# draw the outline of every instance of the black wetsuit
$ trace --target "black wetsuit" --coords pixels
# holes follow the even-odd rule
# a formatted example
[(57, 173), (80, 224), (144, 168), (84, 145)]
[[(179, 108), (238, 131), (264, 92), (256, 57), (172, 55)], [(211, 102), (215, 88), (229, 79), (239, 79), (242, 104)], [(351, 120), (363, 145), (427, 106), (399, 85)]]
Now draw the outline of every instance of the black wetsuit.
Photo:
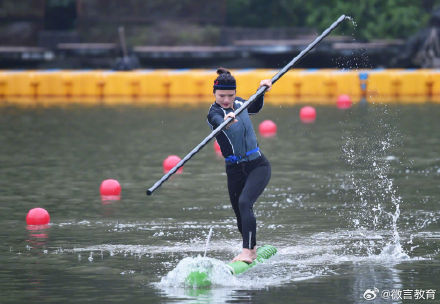
[[(259, 149), (255, 133), (249, 115), (258, 113), (261, 109), (264, 103), (263, 95), (256, 100), (236, 117), (238, 121), (230, 125), (216, 136), (223, 155), (225, 157), (227, 178), (230, 200), (237, 219), (237, 225), (243, 239), (243, 248), (253, 249), (256, 244), (256, 220), (253, 211), (253, 206), (259, 196), (264, 190), (270, 180), (271, 172), (271, 167), (269, 162)], [(210, 108), (208, 113), (207, 120), (212, 129), (217, 128), (224, 120), (224, 118), (227, 114), (236, 110), (243, 104), (244, 100), (240, 97), (236, 97), (233, 108), (224, 109), (218, 103), (213, 103)]]

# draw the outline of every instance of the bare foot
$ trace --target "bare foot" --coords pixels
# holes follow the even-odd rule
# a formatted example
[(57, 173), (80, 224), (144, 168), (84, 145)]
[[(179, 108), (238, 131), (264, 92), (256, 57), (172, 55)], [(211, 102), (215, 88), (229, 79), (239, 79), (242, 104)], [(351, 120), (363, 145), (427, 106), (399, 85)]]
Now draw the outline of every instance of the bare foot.
[(256, 258), (257, 257), (256, 252), (256, 248), (252, 249), (243, 248), (242, 252), (233, 259), (232, 262), (238, 261), (242, 261), (248, 263), (252, 263)]

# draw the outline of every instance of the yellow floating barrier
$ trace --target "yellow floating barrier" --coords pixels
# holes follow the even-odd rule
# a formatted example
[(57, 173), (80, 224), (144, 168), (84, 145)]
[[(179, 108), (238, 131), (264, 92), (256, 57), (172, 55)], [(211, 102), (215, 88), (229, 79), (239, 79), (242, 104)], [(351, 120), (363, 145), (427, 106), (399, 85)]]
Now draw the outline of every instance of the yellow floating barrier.
[(354, 99), (358, 99), (363, 95), (361, 83), (360, 75), (359, 71), (345, 70), (334, 70), (330, 72), (330, 77), (335, 83), (335, 89), (334, 87), (335, 92), (332, 92), (331, 96), (336, 99), (338, 95), (346, 94), (350, 96)]
[(8, 77), (7, 77), (5, 72), (4, 71), (0, 71), (0, 101), (4, 101), (5, 100), (7, 95), (8, 95)]
[(260, 79), (258, 77), (259, 73), (257, 73), (255, 69), (242, 69), (236, 70), (231, 71), (232, 75), (235, 77), (237, 85), (237, 95), (241, 97), (246, 98), (254, 94), (258, 88)]
[[(150, 70), (149, 69), (129, 71), (91, 70), (32, 70), (22, 71), (6, 70), (0, 71), (0, 102), (30, 105), (53, 105), (65, 103), (98, 104), (138, 104), (176, 106), (187, 104), (211, 103), (214, 99), (212, 95), (212, 85), (217, 75), (214, 69), (164, 69)], [(340, 94), (348, 94), (355, 102), (363, 98), (371, 102), (440, 102), (440, 71), (428, 69), (409, 70), (404, 69), (343, 70), (331, 69), (293, 69), (275, 84), (271, 91), (266, 94), (267, 103), (277, 105), (307, 103), (334, 104)], [(272, 78), (278, 71), (273, 69), (239, 69), (231, 71), (237, 81), (237, 95), (246, 98), (255, 93), (261, 80)]]
[(429, 92), (433, 94), (429, 96), (431, 101), (440, 102), (440, 70), (431, 70), (429, 73), (428, 82), (430, 87)]
[(171, 81), (168, 74), (168, 70), (151, 70), (153, 71), (144, 72), (141, 76), (141, 95), (147, 97), (153, 97), (170, 98)]
[(33, 80), (35, 71), (28, 71), (24, 72), (20, 71), (4, 71), (3, 73), (5, 77), (4, 80), (4, 84), (6, 97), (19, 97), (24, 96), (28, 97), (35, 96), (36, 90), (36, 84)]
[(46, 71), (37, 71), (32, 74), (32, 82), (35, 87), (34, 96), (35, 98), (44, 97), (63, 96), (65, 93), (63, 78), (61, 72), (57, 70), (48, 70)]
[(168, 71), (168, 80), (170, 83), (168, 97), (172, 98), (171, 103), (175, 105), (193, 103), (199, 100), (213, 100), (212, 89), (213, 82), (215, 78), (215, 75), (202, 70), (194, 70), (183, 69), (179, 70), (174, 70)]

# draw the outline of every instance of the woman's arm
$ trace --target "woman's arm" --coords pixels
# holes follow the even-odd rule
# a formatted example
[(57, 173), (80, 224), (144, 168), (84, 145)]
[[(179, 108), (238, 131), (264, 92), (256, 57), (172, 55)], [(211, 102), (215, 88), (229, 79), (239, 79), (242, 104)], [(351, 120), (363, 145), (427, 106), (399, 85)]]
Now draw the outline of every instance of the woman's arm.
[(217, 111), (213, 109), (211, 109), (208, 114), (207, 117), (207, 121), (213, 130), (217, 128), (220, 124), (224, 122), (224, 115), (223, 111)]
[[(264, 102), (264, 94), (263, 94), (252, 103), (248, 108), (248, 113), (251, 114), (255, 114), (259, 112), (263, 106)], [(266, 91), (266, 92), (270, 90), (272, 85), (272, 83), (270, 79), (264, 79), (266, 80), (261, 80), (259, 88), (263, 86), (267, 86), (268, 88)]]

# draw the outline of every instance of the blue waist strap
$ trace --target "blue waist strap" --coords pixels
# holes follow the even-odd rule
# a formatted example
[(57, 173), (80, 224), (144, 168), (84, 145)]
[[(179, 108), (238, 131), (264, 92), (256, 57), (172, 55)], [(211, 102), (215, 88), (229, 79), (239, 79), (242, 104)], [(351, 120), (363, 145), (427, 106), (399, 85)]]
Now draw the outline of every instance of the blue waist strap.
[[(229, 162), (233, 163), (237, 162), (243, 158), (242, 156), (238, 155), (231, 155), (225, 158), (226, 163), (227, 162)], [(246, 151), (246, 156), (248, 156), (259, 151), (259, 147), (256, 147), (256, 148), (247, 152)]]

